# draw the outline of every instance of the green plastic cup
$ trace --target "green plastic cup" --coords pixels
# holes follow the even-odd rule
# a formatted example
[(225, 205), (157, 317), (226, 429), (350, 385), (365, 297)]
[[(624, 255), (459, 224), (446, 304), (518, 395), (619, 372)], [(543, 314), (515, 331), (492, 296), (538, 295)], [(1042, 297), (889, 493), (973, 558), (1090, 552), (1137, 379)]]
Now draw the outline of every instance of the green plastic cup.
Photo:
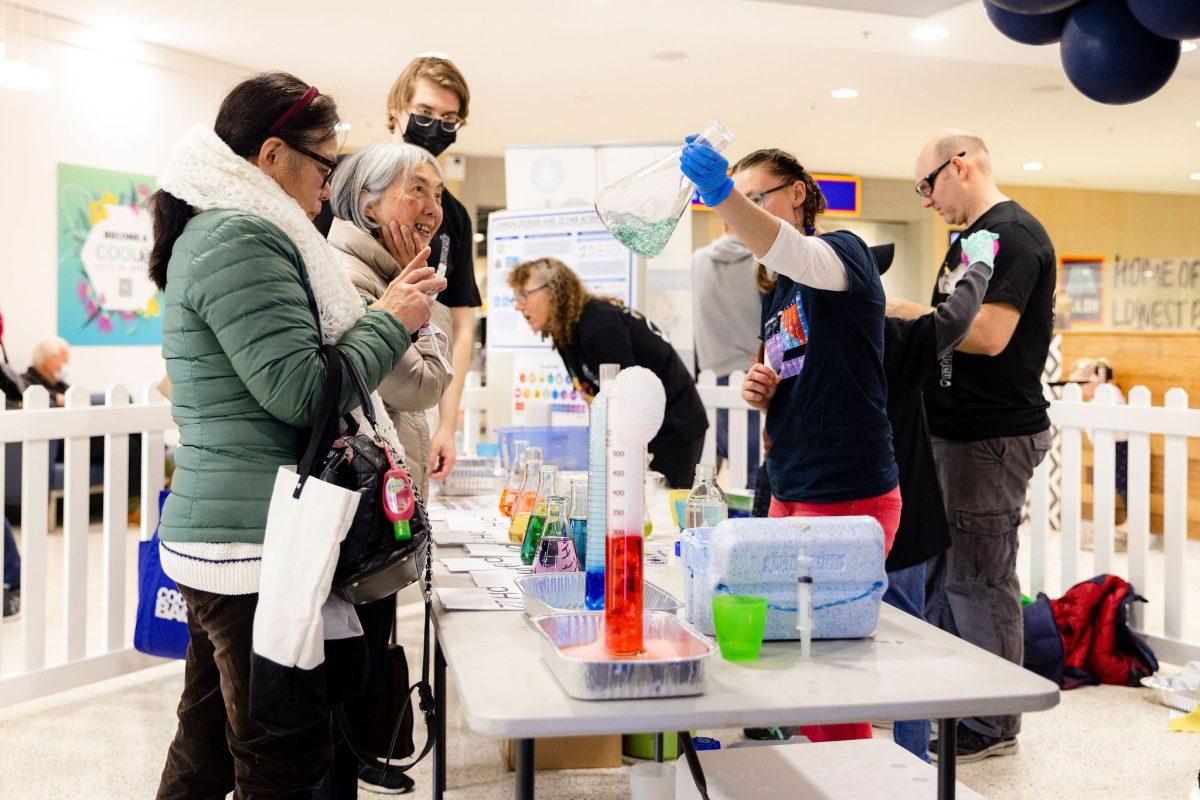
[(712, 599), (713, 617), (717, 640), (722, 657), (731, 661), (750, 661), (758, 658), (763, 638), (767, 609), (767, 598), (755, 596), (731, 595), (714, 595)]

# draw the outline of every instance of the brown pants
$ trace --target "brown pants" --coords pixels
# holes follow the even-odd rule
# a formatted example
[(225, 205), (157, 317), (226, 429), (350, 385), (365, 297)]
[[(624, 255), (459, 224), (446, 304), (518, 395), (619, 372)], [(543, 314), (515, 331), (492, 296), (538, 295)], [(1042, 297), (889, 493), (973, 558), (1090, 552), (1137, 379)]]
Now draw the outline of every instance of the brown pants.
[(158, 800), (223, 800), (231, 791), (235, 800), (307, 800), (322, 780), (332, 761), (331, 729), (327, 723), (286, 735), (274, 735), (249, 718), (249, 693), (252, 628), (257, 595), (221, 595), (178, 586), (186, 601), (191, 641), (186, 655), (184, 685), (177, 713), (180, 724), (168, 752), (157, 795)]

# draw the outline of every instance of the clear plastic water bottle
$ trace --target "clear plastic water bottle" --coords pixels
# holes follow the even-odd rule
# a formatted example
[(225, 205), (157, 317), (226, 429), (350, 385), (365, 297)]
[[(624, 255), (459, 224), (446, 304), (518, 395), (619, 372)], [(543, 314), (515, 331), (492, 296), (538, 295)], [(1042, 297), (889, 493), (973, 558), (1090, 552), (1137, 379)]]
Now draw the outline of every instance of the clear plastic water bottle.
[(716, 482), (716, 466), (707, 464), (697, 464), (694, 483), (685, 505), (685, 528), (697, 528), (712, 527), (727, 518), (728, 508), (725, 494)]

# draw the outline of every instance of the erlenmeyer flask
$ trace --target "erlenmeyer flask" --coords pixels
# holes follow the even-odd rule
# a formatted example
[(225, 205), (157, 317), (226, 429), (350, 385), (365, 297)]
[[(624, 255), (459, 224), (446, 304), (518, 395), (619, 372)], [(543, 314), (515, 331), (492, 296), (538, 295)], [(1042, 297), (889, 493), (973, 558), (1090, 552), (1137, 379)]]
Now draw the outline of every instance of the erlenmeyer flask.
[(502, 491), (500, 502), (500, 512), (511, 519), (513, 505), (516, 495), (520, 488), (520, 483), (523, 477), (525, 450), (529, 442), (523, 439), (514, 441), (510, 460), (509, 469)]
[(538, 486), (531, 515), (522, 540), (521, 554), (522, 562), (527, 566), (532, 565), (534, 560), (546, 520), (547, 510), (547, 498), (551, 496), (558, 496), (557, 487), (557, 466), (544, 464), (541, 468)]
[(542, 452), (540, 447), (527, 446), (525, 453), (525, 466), (521, 486), (513, 502), (512, 511), (512, 521), (508, 532), (510, 541), (514, 543), (521, 543), (532, 512), (537, 491), (539, 475), (542, 464)]
[(533, 566), (533, 573), (554, 572), (580, 572), (580, 566), (577, 552), (564, 521), (566, 498), (561, 496), (547, 497), (547, 516)]
[[(689, 205), (696, 186), (682, 174), (679, 165), (681, 149), (677, 150), (600, 191), (595, 199), (595, 208), (601, 220), (616, 239), (633, 252), (646, 258), (653, 258), (662, 253), (683, 212)], [(716, 119), (699, 135), (720, 153), (735, 137)]]

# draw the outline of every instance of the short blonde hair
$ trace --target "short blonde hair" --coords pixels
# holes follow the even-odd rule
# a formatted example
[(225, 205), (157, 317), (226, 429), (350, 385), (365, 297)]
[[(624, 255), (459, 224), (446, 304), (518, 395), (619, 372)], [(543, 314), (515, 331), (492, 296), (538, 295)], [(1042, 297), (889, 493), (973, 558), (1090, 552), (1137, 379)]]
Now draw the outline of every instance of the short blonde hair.
[(455, 94), (459, 98), (460, 108), (458, 114), (459, 118), (465, 121), (468, 115), (470, 94), (465, 78), (453, 63), (447, 59), (431, 56), (423, 56), (415, 59), (409, 63), (393, 83), (387, 99), (387, 128), (389, 132), (395, 132), (396, 122), (391, 109), (406, 110), (411, 101), (416, 89), (417, 82), (422, 79), (428, 79), (438, 86)]

